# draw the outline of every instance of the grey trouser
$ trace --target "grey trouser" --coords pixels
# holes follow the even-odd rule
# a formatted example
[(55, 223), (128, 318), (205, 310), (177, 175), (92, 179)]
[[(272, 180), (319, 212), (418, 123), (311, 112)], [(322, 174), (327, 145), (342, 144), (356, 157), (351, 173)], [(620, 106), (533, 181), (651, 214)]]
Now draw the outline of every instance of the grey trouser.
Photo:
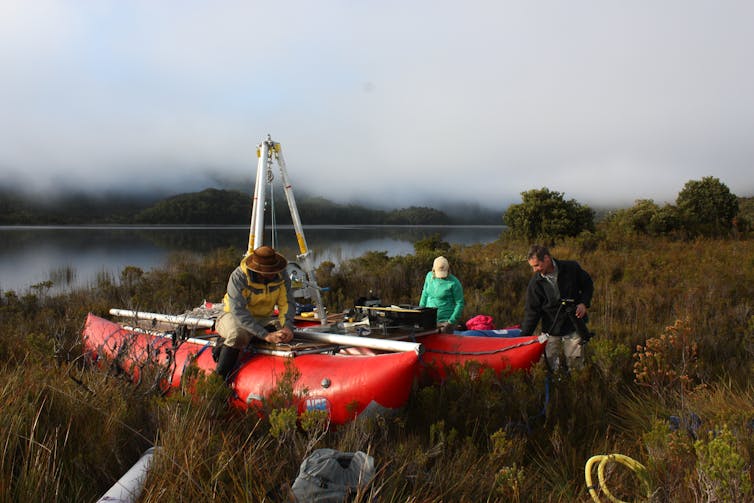
[(583, 357), (584, 347), (580, 344), (581, 338), (575, 331), (574, 333), (564, 336), (549, 336), (546, 344), (545, 353), (549, 366), (552, 371), (557, 371), (560, 367), (561, 359), (560, 361), (561, 354), (564, 354), (567, 368), (572, 370), (581, 368), (583, 365)]
[[(231, 313), (227, 312), (223, 312), (216, 321), (215, 326), (216, 331), (223, 339), (224, 345), (238, 349), (244, 349), (251, 341), (255, 336), (250, 332), (246, 330), (239, 324)], [(273, 330), (278, 330), (273, 326), (279, 324), (277, 317), (270, 317), (256, 320), (264, 326)]]

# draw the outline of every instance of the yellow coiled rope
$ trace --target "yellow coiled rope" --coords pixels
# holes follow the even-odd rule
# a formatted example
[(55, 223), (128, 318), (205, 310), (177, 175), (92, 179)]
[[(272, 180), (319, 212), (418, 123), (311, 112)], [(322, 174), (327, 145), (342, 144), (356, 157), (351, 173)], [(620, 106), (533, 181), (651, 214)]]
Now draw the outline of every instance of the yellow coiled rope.
[[(647, 491), (646, 495), (649, 499), (651, 495), (651, 489), (647, 475), (646, 467), (632, 458), (621, 454), (609, 454), (607, 455), (596, 455), (591, 457), (587, 462), (585, 466), (585, 476), (588, 491), (595, 503), (601, 503), (596, 489), (601, 489), (607, 498), (614, 503), (627, 503), (618, 499), (609, 491), (605, 482), (605, 466), (610, 462), (616, 462), (622, 464), (635, 472), (637, 476), (645, 486)], [(592, 480), (592, 476), (593, 464), (600, 462), (597, 469), (599, 486), (595, 487)]]

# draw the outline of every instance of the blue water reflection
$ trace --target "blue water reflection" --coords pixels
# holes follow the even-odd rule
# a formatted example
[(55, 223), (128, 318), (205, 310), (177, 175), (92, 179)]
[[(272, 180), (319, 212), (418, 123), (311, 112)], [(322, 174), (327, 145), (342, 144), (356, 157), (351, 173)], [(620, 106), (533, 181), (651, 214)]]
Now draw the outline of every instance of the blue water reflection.
[[(0, 290), (24, 291), (31, 285), (51, 280), (58, 289), (93, 284), (99, 275), (107, 275), (116, 279), (124, 267), (130, 265), (147, 270), (164, 264), (169, 254), (174, 252), (205, 253), (213, 249), (232, 247), (244, 252), (248, 242), (248, 228), (244, 227), (0, 227)], [(504, 228), (500, 226), (307, 226), (304, 231), (316, 265), (326, 260), (336, 263), (359, 256), (369, 251), (384, 251), (390, 256), (413, 254), (415, 242), (435, 234), (445, 241), (455, 244), (487, 243), (496, 240)], [(279, 229), (275, 236), (265, 235), (265, 243), (275, 242), (277, 248), (291, 259), (299, 251), (293, 229), (287, 226)]]

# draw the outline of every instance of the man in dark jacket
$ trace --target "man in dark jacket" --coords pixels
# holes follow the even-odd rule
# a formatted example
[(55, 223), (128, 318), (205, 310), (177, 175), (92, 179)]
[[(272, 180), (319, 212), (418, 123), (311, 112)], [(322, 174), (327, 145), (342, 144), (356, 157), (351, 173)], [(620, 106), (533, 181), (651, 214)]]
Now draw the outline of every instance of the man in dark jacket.
[(569, 314), (574, 315), (580, 321), (587, 321), (587, 310), (590, 305), (594, 289), (593, 282), (589, 274), (581, 268), (577, 262), (553, 259), (547, 247), (533, 244), (528, 254), (528, 262), (535, 274), (531, 279), (527, 287), (524, 318), (521, 329), (521, 335), (531, 335), (541, 319), (543, 332), (549, 335), (545, 352), (548, 364), (551, 370), (555, 371), (559, 370), (561, 353), (565, 354), (566, 364), (569, 369), (580, 368), (583, 364), (583, 342)]

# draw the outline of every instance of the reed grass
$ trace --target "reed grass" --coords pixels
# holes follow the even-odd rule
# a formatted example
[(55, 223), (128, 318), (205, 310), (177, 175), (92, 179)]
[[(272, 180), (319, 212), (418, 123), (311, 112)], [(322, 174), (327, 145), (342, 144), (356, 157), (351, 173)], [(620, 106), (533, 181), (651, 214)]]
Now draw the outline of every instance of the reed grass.
[[(197, 378), (194, 390), (180, 390), (166, 397), (155, 383), (160, 372), (146, 373), (137, 386), (105, 368), (87, 368), (81, 356), (80, 334), (87, 311), (106, 316), (110, 307), (180, 313), (204, 300), (219, 300), (239, 256), (239, 250), (217, 250), (203, 257), (176, 254), (167, 268), (148, 272), (126, 267), (118, 279), (104, 275), (89, 287), (57, 294), (42, 288), (0, 293), (0, 502), (35, 501), (95, 501), (151, 446), (159, 446), (140, 501), (287, 501), (302, 458), (318, 447), (366, 451), (375, 458), (378, 470), (375, 481), (356, 496), (355, 501), (416, 502), (467, 501), (589, 501), (584, 479), (584, 463), (595, 454), (622, 453), (646, 465), (655, 501), (752, 501), (752, 459), (754, 455), (754, 308), (754, 240), (702, 240), (684, 242), (661, 238), (628, 238), (604, 234), (571, 239), (551, 248), (555, 258), (576, 259), (590, 272), (597, 285), (589, 323), (597, 335), (587, 346), (587, 365), (582, 371), (549, 376), (541, 362), (529, 372), (499, 376), (471, 364), (454, 370), (443, 383), (415, 388), (404, 411), (394, 416), (358, 420), (334, 429), (318, 416), (296, 419), (289, 410), (284, 386), (264, 416), (227, 409), (227, 389), (214, 378)], [(524, 259), (528, 244), (502, 238), (493, 244), (462, 247), (426, 240), (410, 256), (392, 257), (376, 251), (339, 266), (323, 263), (317, 272), (330, 312), (348, 309), (356, 298), (374, 292), (386, 303), (417, 303), (424, 276), (436, 255), (445, 254), (465, 288), (466, 319), (476, 314), (492, 315), (499, 327), (517, 323), (522, 317), (524, 292), (531, 273)], [(631, 501), (642, 493), (631, 471), (612, 466), (607, 472), (610, 492)]]

